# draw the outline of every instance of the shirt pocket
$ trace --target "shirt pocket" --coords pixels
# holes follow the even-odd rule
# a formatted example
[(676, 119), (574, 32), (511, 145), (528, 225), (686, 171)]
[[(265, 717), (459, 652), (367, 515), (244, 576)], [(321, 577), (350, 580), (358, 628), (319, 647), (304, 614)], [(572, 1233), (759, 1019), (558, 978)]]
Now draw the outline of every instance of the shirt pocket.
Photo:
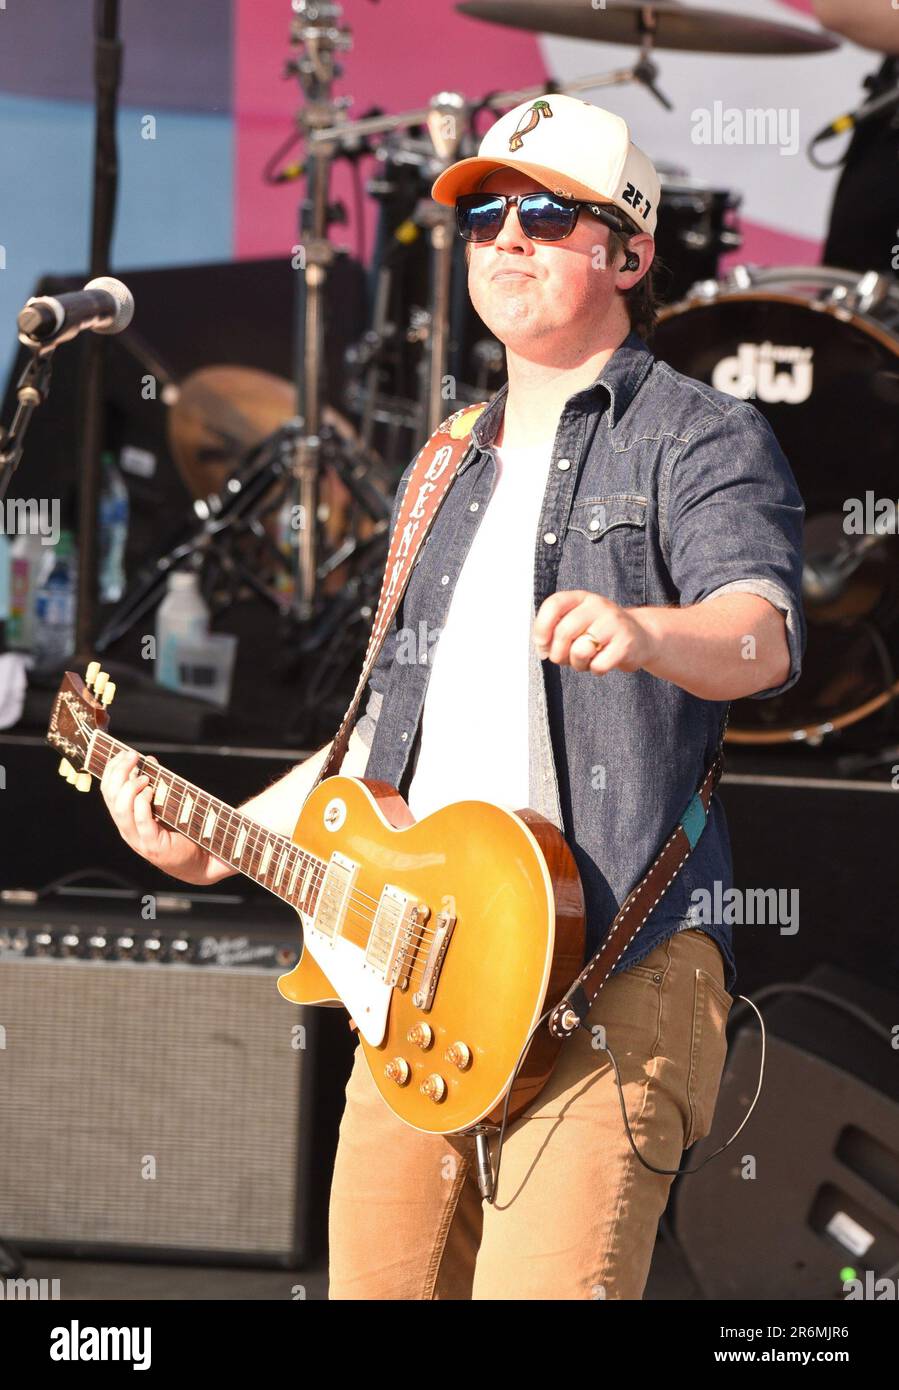
[(647, 498), (638, 495), (620, 493), (580, 499), (572, 507), (567, 530), (567, 571), (565, 587), (580, 588), (600, 594), (623, 606), (638, 606), (646, 603), (646, 522)]

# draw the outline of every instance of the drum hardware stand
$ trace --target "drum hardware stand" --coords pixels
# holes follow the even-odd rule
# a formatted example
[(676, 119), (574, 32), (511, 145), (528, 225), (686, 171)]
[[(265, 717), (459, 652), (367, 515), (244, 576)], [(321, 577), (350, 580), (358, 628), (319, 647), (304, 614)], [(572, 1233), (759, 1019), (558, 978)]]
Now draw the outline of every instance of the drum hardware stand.
[[(274, 479), (289, 476), (299, 430), (298, 422), (290, 421), (257, 446), (229, 479), (220, 493), (195, 501), (192, 507), (197, 521), (187, 535), (182, 525), (176, 540), (162, 553), (145, 565), (105, 623), (94, 644), (97, 653), (104, 652), (159, 602), (171, 571), (197, 565), (198, 559), (226, 539), (250, 532), (270, 549), (276, 551), (259, 520), (274, 505), (266, 500)], [(222, 567), (232, 575), (237, 573), (264, 599), (278, 606), (278, 601), (252, 570), (232, 553), (222, 561)]]
[[(330, 170), (338, 152), (348, 147), (341, 124), (332, 124), (350, 99), (332, 95), (333, 81), (343, 73), (334, 56), (351, 48), (350, 30), (341, 25), (342, 6), (325, 0), (292, 0), (291, 43), (302, 52), (288, 64), (288, 74), (299, 78), (306, 100), (296, 120), (306, 143), (307, 196), (302, 201), (299, 214), (300, 263), (297, 268), (296, 291), (295, 375), (298, 417), (303, 427), (296, 437), (292, 473), (299, 526), (295, 558), (291, 616), (304, 625), (315, 617), (321, 600), (318, 532), (320, 485), (323, 471), (324, 321), (328, 275), (338, 251), (328, 240), (328, 227), (344, 215), (328, 201)], [(366, 489), (360, 479), (367, 462), (343, 439), (337, 439), (333, 467), (373, 517), (391, 512), (387, 499), (374, 500), (374, 489)], [(314, 138), (325, 126), (331, 130), (326, 139)]]
[[(427, 361), (427, 390), (424, 413), (428, 438), (435, 431), (447, 413), (447, 398), (444, 392), (449, 348), (451, 272), (455, 237), (455, 210), (428, 199), (428, 205), (419, 212), (420, 219), (428, 228), (432, 255), (429, 316), (429, 349)], [(427, 120), (427, 127), (435, 152), (443, 168), (447, 167), (457, 159), (462, 140), (465, 105), (459, 93), (443, 92), (433, 98)], [(449, 398), (455, 401), (455, 388)]]
[(297, 413), (305, 425), (296, 440), (296, 453), (292, 469), (300, 527), (295, 559), (294, 614), (301, 623), (310, 620), (315, 610), (317, 594), (318, 508), (321, 465), (321, 428), (324, 388), (324, 319), (326, 279), (337, 251), (328, 240), (328, 228), (333, 219), (328, 200), (330, 170), (338, 145), (337, 138), (311, 143), (311, 132), (332, 122), (342, 104), (332, 94), (333, 80), (342, 72), (333, 58), (350, 47), (350, 32), (339, 24), (343, 8), (326, 0), (292, 0), (291, 42), (302, 53), (288, 64), (288, 74), (299, 78), (306, 100), (296, 120), (306, 137), (307, 195), (299, 205), (299, 238), (301, 253), (297, 269), (294, 377), (296, 384)]
[[(263, 601), (289, 617), (289, 604), (258, 576), (236, 551), (236, 543), (251, 534), (286, 573), (292, 574), (292, 563), (271, 540), (262, 519), (279, 506), (292, 478), (292, 465), (303, 424), (296, 419), (288, 422), (250, 451), (219, 492), (193, 502), (197, 523), (191, 533), (178, 539), (142, 571), (107, 621), (94, 644), (98, 653), (106, 650), (158, 603), (171, 571), (198, 564), (202, 557), (212, 558), (229, 581), (232, 602), (237, 583), (243, 580)], [(365, 467), (353, 468), (343, 456), (343, 441), (331, 425), (323, 425), (320, 438), (323, 459), (332, 466), (353, 498), (376, 524), (368, 538), (350, 537), (320, 565), (316, 576), (317, 583), (358, 554), (369, 570), (383, 565), (390, 512), (390, 501), (367, 479)], [(319, 644), (307, 635), (301, 649), (308, 650)], [(326, 615), (338, 601), (332, 597), (324, 607)], [(282, 486), (271, 498), (272, 487), (281, 480)]]
[[(655, 84), (659, 68), (651, 56), (652, 32), (644, 33), (638, 60), (630, 67), (592, 75), (562, 84), (549, 81), (541, 85), (493, 93), (481, 102), (470, 102), (457, 92), (438, 92), (428, 107), (390, 115), (368, 117), (309, 128), (308, 141), (311, 151), (319, 146), (333, 153), (335, 146), (357, 147), (360, 139), (425, 126), (435, 155), (431, 160), (424, 154), (411, 156), (413, 162), (432, 165), (432, 179), (456, 159), (473, 117), (483, 109), (509, 108), (552, 91), (571, 93), (636, 81), (644, 86), (669, 110), (672, 105)], [(424, 320), (411, 328), (414, 333), (427, 332), (429, 346), (420, 394), (421, 416), (419, 447), (447, 413), (447, 400), (443, 395), (449, 340), (450, 281), (454, 232), (453, 210), (423, 198), (414, 220), (428, 227), (432, 251), (430, 301)], [(385, 314), (386, 288), (379, 280), (374, 305)], [(370, 425), (362, 430), (366, 443), (370, 437)], [(370, 379), (366, 390), (370, 401), (373, 395)]]

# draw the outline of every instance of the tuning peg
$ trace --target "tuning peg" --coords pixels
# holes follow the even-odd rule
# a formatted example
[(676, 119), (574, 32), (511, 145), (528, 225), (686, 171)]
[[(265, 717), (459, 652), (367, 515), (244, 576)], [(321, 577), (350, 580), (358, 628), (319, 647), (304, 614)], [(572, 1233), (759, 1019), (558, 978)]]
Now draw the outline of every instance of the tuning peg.
[(74, 771), (72, 765), (66, 757), (63, 757), (60, 761), (58, 770), (60, 775), (68, 778), (70, 772)]
[(92, 661), (87, 667), (85, 674), (85, 682), (89, 688), (92, 686), (101, 669), (99, 661)]
[(109, 679), (108, 673), (101, 670), (93, 682), (93, 691), (96, 697), (100, 697)]
[(85, 792), (89, 791), (92, 783), (92, 778), (90, 773), (85, 771), (76, 774), (74, 785), (79, 792)]
[(104, 707), (108, 707), (111, 703), (116, 691), (116, 683), (112, 681), (108, 681), (102, 691), (101, 698), (101, 702)]
[(79, 774), (77, 769), (73, 766), (70, 765), (68, 773), (66, 775), (67, 782), (70, 784), (74, 784)]

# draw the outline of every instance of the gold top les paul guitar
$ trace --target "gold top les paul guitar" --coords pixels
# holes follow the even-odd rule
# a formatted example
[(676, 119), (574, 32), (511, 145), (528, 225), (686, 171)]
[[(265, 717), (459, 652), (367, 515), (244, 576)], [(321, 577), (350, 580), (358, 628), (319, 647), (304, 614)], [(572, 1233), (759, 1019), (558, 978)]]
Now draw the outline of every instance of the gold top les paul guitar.
[[(508, 810), (482, 801), (457, 802), (416, 823), (403, 798), (390, 784), (337, 775), (323, 779), (304, 801), (291, 839), (276, 834), (154, 762), (140, 760), (139, 769), (151, 778), (153, 811), (164, 825), (183, 834), (290, 904), (302, 919), (303, 949), (295, 969), (277, 979), (283, 997), (302, 1005), (343, 1003), (357, 1025), (362, 1048), (380, 1095), (400, 1119), (422, 1132), (453, 1133), (499, 1119), (509, 1087), (511, 1119), (535, 1099), (548, 1078), (563, 1040), (539, 1028), (516, 1075), (516, 1063), (538, 1018), (563, 994), (582, 967), (585, 940), (583, 892), (575, 863), (561, 832), (537, 812)], [(125, 745), (109, 736), (107, 707), (115, 688), (93, 662), (85, 680), (68, 671), (55, 698), (47, 738), (64, 756), (59, 771), (83, 791)]]

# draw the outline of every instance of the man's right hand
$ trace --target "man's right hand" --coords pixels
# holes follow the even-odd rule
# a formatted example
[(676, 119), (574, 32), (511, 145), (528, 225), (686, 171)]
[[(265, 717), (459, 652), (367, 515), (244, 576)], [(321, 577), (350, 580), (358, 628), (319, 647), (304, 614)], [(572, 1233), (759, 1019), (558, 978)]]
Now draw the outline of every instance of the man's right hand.
[(227, 875), (228, 870), (204, 849), (181, 834), (170, 830), (154, 816), (152, 808), (152, 789), (147, 774), (135, 775), (140, 755), (136, 750), (123, 750), (109, 760), (100, 782), (101, 791), (113, 820), (126, 843), (154, 866), (175, 877), (192, 884), (210, 884)]

